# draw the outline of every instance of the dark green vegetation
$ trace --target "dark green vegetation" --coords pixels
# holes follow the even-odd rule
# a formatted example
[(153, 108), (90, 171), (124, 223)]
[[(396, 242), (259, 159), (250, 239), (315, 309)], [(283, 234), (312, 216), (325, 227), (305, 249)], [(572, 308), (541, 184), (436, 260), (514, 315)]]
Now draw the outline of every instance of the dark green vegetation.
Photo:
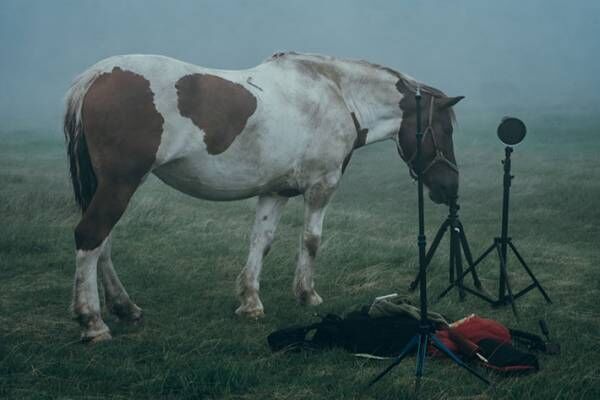
[[(0, 398), (194, 398), (295, 399), (406, 398), (412, 391), (414, 358), (410, 358), (372, 390), (360, 393), (366, 382), (388, 363), (358, 359), (342, 351), (295, 354), (270, 354), (264, 338), (277, 327), (314, 321), (314, 311), (341, 313), (388, 292), (404, 293), (416, 270), (416, 190), (390, 142), (357, 151), (326, 218), (323, 244), (318, 259), (317, 287), (326, 302), (316, 310), (298, 307), (290, 291), (302, 218), (301, 200), (292, 200), (284, 213), (275, 244), (263, 270), (262, 297), (268, 317), (255, 322), (235, 318), (234, 280), (245, 261), (255, 200), (227, 203), (202, 202), (178, 193), (152, 177), (141, 189), (114, 233), (113, 260), (133, 299), (145, 310), (145, 325), (131, 328), (108, 318), (115, 340), (91, 346), (78, 343), (79, 330), (68, 314), (74, 268), (72, 230), (78, 219), (67, 177), (64, 150), (60, 134), (0, 133)], [(516, 379), (496, 378), (496, 390), (488, 389), (446, 360), (428, 361), (423, 398), (534, 399), (600, 399), (600, 289), (597, 267), (600, 212), (599, 121), (580, 114), (566, 119), (558, 114), (525, 118), (531, 132), (513, 154), (512, 236), (556, 304), (547, 306), (538, 292), (531, 292), (518, 302), (523, 320), (516, 322), (508, 308), (495, 310), (471, 296), (459, 304), (456, 291), (432, 308), (457, 319), (471, 313), (492, 317), (513, 327), (537, 332), (537, 319), (547, 319), (553, 338), (563, 345), (562, 356), (541, 356), (541, 373)], [(499, 230), (503, 147), (494, 136), (499, 114), (462, 119), (454, 142), (461, 171), (461, 216), (475, 254), (481, 252)], [(443, 246), (433, 264), (430, 280), (431, 294), (437, 294), (447, 283), (447, 246)], [(427, 223), (429, 240), (445, 216), (446, 209), (427, 202)], [(479, 269), (487, 289), (495, 291), (497, 264), (489, 263)], [(528, 284), (525, 274), (512, 263), (512, 279), (516, 288)]]

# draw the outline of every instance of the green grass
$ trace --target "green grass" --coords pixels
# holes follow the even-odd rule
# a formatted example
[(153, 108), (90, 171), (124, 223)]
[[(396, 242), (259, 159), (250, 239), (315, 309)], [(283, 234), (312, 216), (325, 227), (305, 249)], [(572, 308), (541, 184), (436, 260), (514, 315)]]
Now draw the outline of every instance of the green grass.
[[(410, 358), (373, 389), (364, 392), (364, 384), (388, 363), (358, 359), (340, 350), (295, 354), (271, 354), (265, 337), (276, 328), (314, 321), (314, 312), (339, 314), (370, 301), (374, 296), (394, 292), (417, 298), (406, 289), (416, 270), (416, 190), (392, 145), (378, 144), (356, 153), (326, 218), (323, 242), (318, 258), (317, 287), (326, 302), (314, 310), (297, 306), (291, 290), (295, 258), (302, 221), (301, 200), (292, 200), (285, 210), (272, 251), (264, 265), (261, 290), (267, 317), (258, 321), (239, 320), (233, 313), (237, 303), (234, 293), (234, 279), (245, 262), (255, 200), (221, 203), (201, 201), (178, 193), (152, 177), (138, 192), (114, 233), (113, 260), (132, 298), (145, 310), (145, 324), (133, 328), (106, 317), (115, 339), (95, 346), (78, 343), (79, 329), (68, 313), (74, 269), (72, 230), (78, 219), (67, 176), (66, 162), (61, 134), (0, 132), (0, 398), (204, 398), (293, 399), (408, 398), (412, 391), (414, 358)], [(444, 359), (427, 362), (423, 398), (532, 399), (600, 399), (600, 281), (597, 270), (600, 209), (599, 120), (586, 116), (549, 116), (525, 118), (531, 134), (514, 151), (511, 236), (555, 302), (547, 306), (538, 292), (531, 292), (518, 302), (522, 321), (515, 321), (509, 308), (494, 309), (472, 297), (461, 303), (454, 292), (432, 308), (455, 318), (474, 313), (496, 319), (511, 327), (537, 332), (537, 319), (545, 318), (564, 351), (560, 356), (539, 356), (542, 368), (538, 374), (512, 379), (494, 377), (496, 388), (490, 390)], [(493, 137), (498, 115), (464, 117), (455, 141), (461, 172), (461, 218), (475, 254), (483, 250), (499, 231), (502, 145)], [(436, 295), (447, 283), (447, 245), (445, 241), (431, 267), (430, 290)], [(427, 203), (427, 232), (429, 240), (447, 213), (445, 208)], [(479, 268), (487, 289), (494, 291), (498, 268), (493, 261)], [(524, 273), (510, 260), (513, 285), (521, 288), (529, 283)]]

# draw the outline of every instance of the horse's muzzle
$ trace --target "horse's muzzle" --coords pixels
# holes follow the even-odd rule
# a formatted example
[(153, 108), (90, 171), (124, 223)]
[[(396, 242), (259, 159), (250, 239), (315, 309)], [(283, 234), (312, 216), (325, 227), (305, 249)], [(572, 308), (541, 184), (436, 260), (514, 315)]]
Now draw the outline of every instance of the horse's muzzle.
[(444, 194), (443, 192), (430, 190), (429, 192), (429, 196), (432, 201), (437, 204), (448, 204), (449, 197)]
[(430, 187), (429, 196), (432, 201), (437, 204), (444, 204), (449, 205), (449, 200), (456, 197), (458, 192), (458, 185), (453, 183), (446, 185), (433, 185)]

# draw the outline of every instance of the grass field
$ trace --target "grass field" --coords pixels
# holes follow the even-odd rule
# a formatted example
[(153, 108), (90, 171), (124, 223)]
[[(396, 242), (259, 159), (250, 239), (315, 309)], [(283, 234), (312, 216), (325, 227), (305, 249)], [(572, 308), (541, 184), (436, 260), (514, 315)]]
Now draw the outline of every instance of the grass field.
[[(72, 230), (79, 219), (68, 180), (62, 137), (57, 129), (52, 132), (0, 132), (0, 398), (88, 398), (145, 399), (164, 398), (297, 399), (408, 398), (412, 391), (414, 358), (410, 358), (369, 392), (362, 388), (387, 362), (358, 359), (341, 350), (294, 354), (271, 354), (265, 337), (276, 328), (315, 321), (314, 312), (340, 314), (379, 295), (394, 292), (417, 298), (406, 289), (416, 270), (416, 190), (390, 142), (371, 146), (356, 153), (326, 217), (323, 242), (318, 258), (317, 288), (326, 302), (314, 310), (297, 306), (291, 288), (302, 218), (302, 202), (296, 198), (286, 207), (273, 249), (264, 266), (261, 289), (267, 315), (257, 322), (235, 318), (234, 281), (245, 261), (255, 200), (226, 203), (205, 202), (182, 195), (152, 177), (138, 192), (114, 234), (112, 259), (133, 300), (145, 310), (145, 324), (132, 328), (107, 317), (115, 340), (91, 346), (78, 343), (79, 329), (68, 313), (74, 265)], [(544, 317), (564, 352), (559, 356), (540, 355), (541, 372), (513, 379), (494, 377), (496, 387), (488, 389), (446, 360), (428, 361), (422, 399), (600, 399), (600, 277), (598, 273), (600, 224), (600, 120), (596, 116), (555, 114), (524, 116), (531, 133), (513, 154), (512, 237), (555, 303), (547, 306), (538, 292), (531, 292), (518, 302), (522, 321), (516, 321), (509, 308), (494, 309), (472, 297), (461, 303), (454, 292), (432, 308), (456, 319), (471, 313), (494, 318), (511, 327), (537, 332), (537, 320)], [(463, 117), (454, 142), (461, 170), (461, 217), (474, 252), (479, 254), (499, 231), (503, 147), (494, 135), (500, 114)], [(434, 295), (447, 284), (447, 246), (443, 245), (432, 265), (429, 284)], [(427, 231), (429, 240), (447, 213), (445, 208), (427, 202)], [(497, 266), (491, 262), (479, 268), (486, 287), (495, 293)], [(512, 284), (521, 288), (529, 283), (523, 271), (510, 259)]]

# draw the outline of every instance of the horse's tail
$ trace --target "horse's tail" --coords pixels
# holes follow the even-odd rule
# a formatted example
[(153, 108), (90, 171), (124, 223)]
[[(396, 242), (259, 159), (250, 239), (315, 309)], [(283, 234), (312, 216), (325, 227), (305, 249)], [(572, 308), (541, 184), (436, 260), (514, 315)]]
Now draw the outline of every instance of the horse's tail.
[(95, 175), (89, 154), (84, 133), (82, 118), (82, 110), (84, 98), (88, 90), (100, 73), (93, 71), (86, 71), (76, 79), (66, 94), (66, 108), (64, 116), (64, 131), (70, 167), (70, 174), (76, 201), (83, 212), (87, 209), (97, 188), (97, 179)]

